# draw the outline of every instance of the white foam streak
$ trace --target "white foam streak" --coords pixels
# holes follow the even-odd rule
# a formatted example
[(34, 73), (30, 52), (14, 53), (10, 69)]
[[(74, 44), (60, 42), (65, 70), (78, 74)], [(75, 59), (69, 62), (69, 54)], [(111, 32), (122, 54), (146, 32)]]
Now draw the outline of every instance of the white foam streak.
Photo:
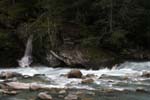
[[(145, 84), (145, 83), (141, 82), (146, 78), (141, 78), (140, 76), (142, 75), (143, 71), (147, 70), (148, 72), (150, 69), (150, 62), (140, 63), (131, 63), (127, 62), (122, 64), (121, 65), (114, 69), (110, 69), (106, 68), (98, 70), (85, 70), (81, 69), (81, 73), (82, 72), (84, 76), (88, 74), (92, 74), (96, 76), (92, 78), (95, 80), (95, 84), (100, 85), (113, 88), (113, 84), (117, 84), (120, 82), (127, 84), (127, 82), (132, 83), (132, 82), (136, 82), (140, 81), (139, 85), (141, 84)], [(69, 68), (53, 68), (41, 66), (42, 67), (35, 67), (29, 68), (31, 67), (24, 68), (20, 68), (4, 69), (0, 69), (0, 72), (5, 71), (11, 71), (20, 73), (23, 75), (33, 76), (36, 74), (45, 74), (48, 79), (53, 81), (53, 84), (48, 85), (48, 87), (52, 87), (67, 88), (86, 88), (93, 89), (92, 87), (85, 85), (80, 85), (82, 79), (68, 79), (67, 77), (61, 76), (59, 75), (66, 74), (71, 70), (73, 69)], [(104, 75), (115, 77), (120, 77), (123, 79), (122, 77), (126, 77), (131, 80), (130, 81), (124, 80), (114, 79), (110, 77), (110, 79), (105, 79), (105, 78), (101, 80), (98, 78)], [(114, 87), (119, 90), (119, 89), (122, 90), (120, 87)], [(150, 84), (148, 84), (146, 82), (146, 86)], [(123, 88), (125, 88), (124, 86)]]

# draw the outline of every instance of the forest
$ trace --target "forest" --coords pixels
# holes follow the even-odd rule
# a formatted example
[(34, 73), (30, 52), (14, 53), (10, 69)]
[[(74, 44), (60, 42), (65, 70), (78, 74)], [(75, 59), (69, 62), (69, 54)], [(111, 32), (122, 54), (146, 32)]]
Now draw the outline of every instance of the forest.
[(82, 55), (85, 57), (71, 57), (75, 60), (83, 59), (86, 64), (80, 64), (83, 62), (75, 61), (71, 61), (75, 63), (69, 65), (72, 65), (97, 66), (92, 63), (104, 64), (105, 63), (113, 62), (119, 59), (136, 60), (149, 60), (150, 58), (150, 21), (150, 0), (0, 0), (0, 66), (7, 67), (13, 66), (17, 66), (17, 60), (23, 56), (27, 40), (30, 35), (33, 35), (33, 58), (35, 63), (40, 63), (45, 64), (51, 66), (59, 66), (64, 64), (54, 64), (46, 59), (50, 55), (50, 51), (53, 50), (56, 54), (60, 55), (65, 53), (65, 56), (76, 56), (74, 52), (80, 53), (83, 52), (80, 56)]
[(0, 0), (0, 100), (150, 100), (150, 0)]

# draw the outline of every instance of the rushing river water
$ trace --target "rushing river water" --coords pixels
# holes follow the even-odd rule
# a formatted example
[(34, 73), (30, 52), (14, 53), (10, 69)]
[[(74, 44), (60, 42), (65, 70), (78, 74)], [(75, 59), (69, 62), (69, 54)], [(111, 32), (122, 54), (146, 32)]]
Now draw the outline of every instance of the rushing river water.
[[(31, 76), (37, 75), (37, 76), (31, 79), (16, 79), (17, 81), (22, 82), (35, 83), (43, 85), (47, 87), (56, 88), (60, 88), (75, 89), (80, 90), (95, 91), (96, 96), (93, 96), (93, 99), (86, 99), (89, 100), (150, 100), (150, 78), (146, 77), (141, 77), (144, 72), (150, 72), (150, 62), (135, 63), (133, 62), (126, 62), (112, 69), (104, 68), (105, 69), (95, 70), (86, 70), (80, 69), (84, 77), (85, 76), (89, 74), (94, 76), (90, 77), (94, 80), (94, 82), (89, 84), (82, 84), (82, 79), (68, 78), (64, 76), (73, 69), (67, 68), (52, 68), (44, 66), (33, 67), (23, 68), (17, 67), (19, 68), (4, 69), (0, 69), (0, 72), (5, 71), (11, 71), (21, 73), (22, 75)], [(109, 92), (108, 94), (103, 92), (101, 93), (102, 90), (114, 90), (114, 92), (110, 94)], [(0, 99), (1, 100), (15, 100), (10, 98), (2, 97), (6, 99)], [(17, 100), (27, 100), (25, 99), (14, 99)], [(2, 80), (0, 80), (0, 81), (4, 81)], [(25, 94), (28, 95), (30, 94)]]

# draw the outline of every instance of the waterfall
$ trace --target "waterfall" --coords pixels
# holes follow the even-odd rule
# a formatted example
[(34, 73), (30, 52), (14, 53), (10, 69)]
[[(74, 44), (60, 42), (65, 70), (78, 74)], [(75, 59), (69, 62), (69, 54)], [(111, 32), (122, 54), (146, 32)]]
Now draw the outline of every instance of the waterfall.
[(33, 35), (31, 35), (28, 39), (26, 46), (25, 52), (23, 58), (22, 56), (21, 60), (18, 61), (19, 66), (22, 67), (29, 67), (32, 62), (32, 43)]

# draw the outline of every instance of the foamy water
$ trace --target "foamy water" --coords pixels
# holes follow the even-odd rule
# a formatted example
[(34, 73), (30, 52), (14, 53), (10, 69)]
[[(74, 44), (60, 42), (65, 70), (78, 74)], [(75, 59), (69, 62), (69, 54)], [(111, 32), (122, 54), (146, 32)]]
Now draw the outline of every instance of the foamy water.
[[(19, 68), (5, 69), (0, 69), (0, 72), (5, 71), (11, 71), (20, 73), (23, 75), (33, 76), (36, 74), (43, 74), (47, 77), (46, 80), (51, 81), (51, 84), (49, 84), (45, 85), (49, 87), (62, 88), (79, 88), (92, 89), (111, 88), (115, 89), (120, 90), (128, 89), (131, 90), (139, 88), (144, 88), (148, 90), (150, 90), (150, 79), (141, 77), (142, 73), (146, 71), (150, 71), (150, 62), (137, 63), (129, 62), (125, 62), (116, 68), (110, 69), (106, 68), (97, 70), (85, 70), (81, 69), (81, 73), (82, 72), (84, 76), (88, 74), (92, 74), (96, 76), (91, 78), (94, 80), (94, 83), (88, 85), (86, 84), (81, 84), (82, 79), (69, 79), (66, 77), (60, 75), (66, 74), (71, 70), (73, 69), (69, 68), (52, 68), (44, 66), (32, 67), (23, 68), (17, 67)], [(45, 84), (44, 82), (43, 85)], [(103, 78), (100, 78), (101, 77)]]

